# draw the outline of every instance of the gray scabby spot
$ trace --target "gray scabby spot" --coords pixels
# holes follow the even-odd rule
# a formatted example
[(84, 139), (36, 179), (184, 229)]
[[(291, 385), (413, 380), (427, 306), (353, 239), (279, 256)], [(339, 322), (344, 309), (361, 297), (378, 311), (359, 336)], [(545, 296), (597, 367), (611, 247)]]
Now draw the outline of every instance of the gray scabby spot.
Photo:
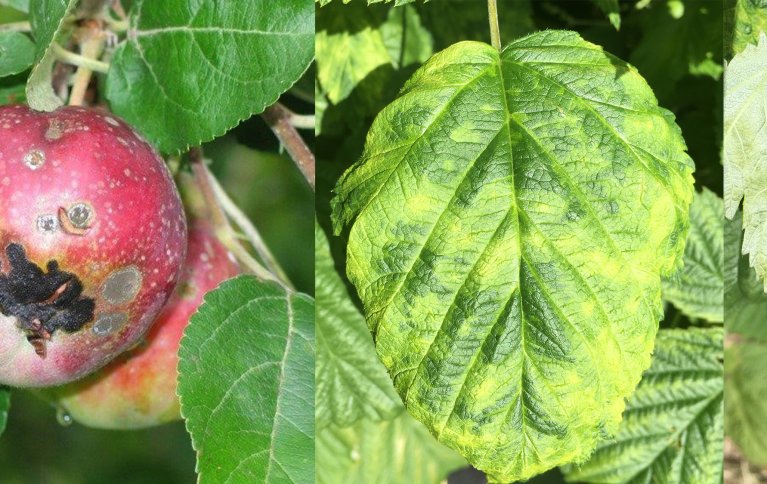
[(105, 281), (102, 288), (102, 295), (111, 305), (119, 305), (127, 303), (133, 300), (138, 293), (141, 287), (143, 278), (139, 269), (135, 266), (127, 266), (129, 267), (117, 270), (110, 274)]
[(52, 233), (57, 231), (59, 227), (59, 223), (58, 219), (55, 215), (51, 214), (45, 214), (39, 216), (37, 220), (37, 227), (40, 232), (47, 233)]
[(125, 325), (128, 319), (126, 313), (106, 313), (99, 316), (93, 326), (93, 332), (98, 335), (107, 335), (115, 332)]
[(45, 164), (46, 159), (45, 155), (41, 150), (33, 149), (28, 152), (23, 158), (24, 164), (28, 167), (33, 170), (37, 170)]

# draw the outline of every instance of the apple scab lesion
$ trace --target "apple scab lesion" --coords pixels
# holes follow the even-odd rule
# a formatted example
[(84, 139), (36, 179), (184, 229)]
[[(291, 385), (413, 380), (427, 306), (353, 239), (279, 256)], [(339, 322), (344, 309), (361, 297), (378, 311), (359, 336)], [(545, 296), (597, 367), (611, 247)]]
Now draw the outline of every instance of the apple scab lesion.
[(20, 244), (12, 243), (5, 248), (9, 268), (5, 269), (0, 262), (0, 313), (16, 319), (16, 323), (26, 336), (38, 355), (42, 357), (46, 356), (46, 344), (55, 332), (60, 329), (68, 333), (75, 333), (94, 318), (95, 300), (82, 295), (83, 289), (82, 282), (74, 274), (61, 270), (57, 261), (51, 259), (44, 270), (28, 259), (25, 249)]

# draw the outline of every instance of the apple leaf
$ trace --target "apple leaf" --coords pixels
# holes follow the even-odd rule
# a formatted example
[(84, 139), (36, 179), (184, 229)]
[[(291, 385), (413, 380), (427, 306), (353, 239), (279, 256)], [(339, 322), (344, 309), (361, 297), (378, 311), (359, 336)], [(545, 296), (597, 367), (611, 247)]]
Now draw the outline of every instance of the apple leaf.
[(524, 480), (554, 466), (586, 459), (602, 438), (616, 430), (626, 401), (648, 366), (661, 313), (661, 278), (681, 266), (693, 192), (693, 165), (672, 114), (658, 106), (651, 89), (634, 68), (568, 31), (543, 31), (510, 43), (501, 53), (486, 44), (462, 41), (435, 55), (408, 81), (399, 98), (380, 113), (368, 134), (364, 157), (340, 178), (332, 206), (336, 231), (352, 223), (347, 252), (347, 273), (358, 292), (381, 359), (408, 411), (443, 443), (462, 452), (470, 463), (501, 482)]
[(0, 77), (4, 77), (22, 72), (31, 66), (34, 62), (35, 50), (35, 44), (25, 35), (18, 32), (4, 32), (0, 31)]
[(29, 0), (0, 0), (0, 5), (8, 6), (17, 10), (21, 12), (27, 13), (29, 10)]
[(345, 286), (336, 272), (327, 239), (320, 226), (315, 224), (315, 269), (317, 317), (316, 328), (317, 334), (316, 395), (315, 404), (316, 425), (318, 429), (333, 423), (338, 426), (346, 427), (363, 418), (372, 421), (388, 419), (402, 412), (402, 405), (382, 364), (377, 360), (372, 340), (364, 319), (349, 298)]
[(684, 330), (661, 330), (658, 335), (651, 366), (645, 373), (635, 393), (630, 397), (619, 428), (614, 438), (601, 443), (586, 464), (569, 466), (565, 471), (568, 481), (576, 482), (665, 483), (719, 482), (722, 471), (723, 435), (723, 332), (721, 328), (692, 328)]
[(272, 104), (300, 78), (312, 61), (314, 52), (314, 3), (310, 0), (291, 0), (269, 1), (234, 0), (225, 2), (206, 0), (191, 3), (185, 0), (165, 0), (161, 2), (135, 0), (131, 9), (128, 39), (116, 49), (106, 86), (106, 94), (113, 110), (135, 126), (162, 151), (172, 153), (214, 139)]
[(274, 283), (264, 283), (251, 276), (243, 276), (226, 282), (205, 297), (205, 301), (191, 321), (181, 341), (178, 391), (184, 418), (198, 456), (199, 483), (230, 482), (299, 483), (310, 482), (313, 477), (314, 459), (314, 303), (308, 296), (290, 293)]
[(683, 270), (663, 281), (663, 296), (690, 318), (699, 318), (712, 322), (721, 323), (724, 319), (724, 245), (723, 200), (705, 187), (702, 192), (696, 193), (691, 206), (690, 216), (691, 226), (685, 249)]
[(444, 482), (449, 473), (466, 465), (466, 461), (453, 451), (440, 444), (431, 436), (423, 425), (416, 421), (405, 412), (393, 420), (374, 422), (368, 419), (359, 420), (354, 426), (343, 428), (334, 425), (319, 431), (317, 439), (317, 461), (323, 463), (317, 468), (316, 483), (321, 484), (358, 483), (392, 483), (433, 484)]
[(52, 72), (55, 59), (52, 45), (61, 36), (64, 19), (77, 4), (77, 0), (39, 0), (32, 3), (29, 13), (32, 33), (35, 40), (36, 48), (33, 68), (26, 85), (26, 95), (29, 106), (36, 110), (43, 111), (52, 111), (63, 105), (64, 101), (54, 92), (52, 85)]

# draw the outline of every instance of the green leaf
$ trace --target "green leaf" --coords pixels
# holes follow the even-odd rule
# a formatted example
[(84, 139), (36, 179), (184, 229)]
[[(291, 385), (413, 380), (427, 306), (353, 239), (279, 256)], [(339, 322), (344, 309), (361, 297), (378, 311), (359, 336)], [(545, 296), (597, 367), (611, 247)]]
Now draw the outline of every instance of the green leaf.
[(320, 226), (315, 224), (315, 262), (317, 311), (317, 362), (315, 374), (316, 395), (315, 404), (316, 425), (319, 429), (331, 423), (345, 428), (363, 418), (370, 421), (389, 419), (400, 413), (403, 409), (384, 368), (375, 356), (375, 350), (364, 319), (349, 298), (345, 286), (336, 272), (327, 239)]
[(375, 423), (366, 419), (359, 421), (354, 427), (342, 428), (333, 425), (319, 432), (317, 440), (317, 462), (322, 464), (317, 467), (316, 482), (320, 484), (359, 483), (388, 483), (433, 484), (444, 482), (449, 473), (466, 465), (466, 461), (453, 451), (438, 443), (423, 426), (404, 412), (397, 419)]
[(29, 12), (29, 0), (0, 0), (0, 5), (4, 5), (25, 13)]
[(17, 32), (4, 32), (0, 31), (0, 77), (4, 77), (22, 72), (30, 67), (34, 63), (35, 48), (35, 44), (24, 34)]
[(372, 9), (358, 3), (347, 7), (338, 4), (319, 11), (317, 19), (316, 52), (317, 57), (318, 79), (327, 97), (332, 103), (337, 104), (349, 96), (356, 86), (375, 70), (383, 66), (400, 67), (425, 61), (433, 52), (431, 35), (422, 26), (417, 12), (410, 6), (403, 9)]
[(763, 175), (767, 167), (767, 132), (762, 128), (767, 122), (767, 36), (761, 35), (758, 46), (750, 45), (741, 53), (735, 56), (729, 64), (725, 78), (724, 117), (724, 199), (726, 216), (732, 219), (742, 202), (744, 236), (742, 244), (742, 252), (747, 255), (759, 278), (763, 280), (767, 269), (767, 180)]
[[(730, 345), (725, 352), (725, 434), (734, 441), (747, 458), (749, 462), (760, 467), (767, 466), (767, 398), (767, 375), (764, 370), (767, 366), (767, 345), (764, 341), (742, 340)], [(764, 313), (762, 313), (760, 323), (766, 324)]]
[(734, 219), (725, 221), (724, 248), (725, 259), (724, 268), (725, 293), (724, 302), (726, 318), (725, 326), (728, 333), (735, 333), (748, 337), (767, 341), (767, 323), (764, 316), (767, 312), (767, 296), (764, 291), (764, 283), (758, 279), (754, 270), (748, 263), (748, 257), (741, 254), (742, 239), (743, 235), (740, 212), (736, 212)]
[(135, 0), (131, 13), (128, 40), (116, 49), (105, 91), (113, 110), (135, 126), (163, 152), (177, 152), (217, 137), (272, 104), (299, 79), (314, 57), (314, 6), (311, 0), (250, 1), (240, 0), (221, 2), (206, 0), (190, 4), (185, 0), (170, 0), (159, 2)]
[(686, 330), (661, 330), (658, 335), (651, 366), (645, 373), (636, 391), (629, 400), (619, 429), (614, 438), (600, 443), (592, 457), (582, 466), (570, 466), (565, 470), (568, 481), (578, 482), (621, 483), (712, 483), (721, 481), (723, 461), (723, 367), (722, 363), (723, 333), (722, 328), (692, 329)]
[(30, 21), (33, 35), (36, 45), (35, 58), (35, 65), (27, 81), (26, 90), (27, 103), (35, 110), (44, 111), (52, 111), (63, 105), (64, 101), (54, 92), (52, 85), (52, 72), (55, 59), (51, 44), (63, 35), (62, 28), (65, 18), (77, 4), (77, 0), (39, 0), (32, 3), (30, 11)]
[(607, 15), (610, 22), (615, 28), (617, 30), (619, 30), (621, 25), (621, 20), (620, 9), (619, 5), (618, 0), (594, 0), (598, 7)]
[(5, 387), (0, 387), (0, 434), (1, 436), (6, 427), (8, 414), (10, 406), (11, 393), (9, 388)]
[(25, 84), (12, 83), (8, 85), (4, 85), (0, 82), (0, 105), (5, 105), (24, 102), (26, 98), (25, 89)]
[(731, 37), (731, 53), (736, 54), (740, 53), (750, 44), (757, 44), (759, 37), (762, 33), (767, 32), (767, 3), (762, 1), (748, 0), (731, 0), (734, 5), (734, 25), (728, 33)]
[(340, 178), (333, 203), (335, 230), (354, 220), (349, 237), (346, 272), (359, 293), (380, 356), (409, 412), (450, 448), (460, 449), (470, 463), (502, 481), (524, 480), (553, 466), (586, 458), (602, 436), (616, 429), (625, 403), (648, 366), (661, 311), (660, 277), (680, 266), (692, 197), (692, 163), (671, 113), (658, 107), (650, 88), (633, 68), (569, 31), (542, 31), (509, 44), (501, 54), (486, 43), (461, 42), (432, 57), (410, 80), (398, 99), (381, 112), (370, 130), (363, 159)]
[(314, 303), (308, 296), (289, 293), (276, 284), (261, 282), (253, 276), (243, 276), (226, 282), (205, 297), (205, 301), (186, 329), (179, 353), (179, 394), (184, 418), (198, 456), (197, 469), (200, 483), (238, 482), (291, 483), (309, 482), (313, 477), (314, 458)]
[(691, 226), (685, 249), (683, 269), (680, 273), (663, 281), (663, 296), (689, 317), (720, 323), (724, 321), (724, 245), (723, 200), (705, 187), (702, 192), (696, 193), (691, 206), (690, 216)]

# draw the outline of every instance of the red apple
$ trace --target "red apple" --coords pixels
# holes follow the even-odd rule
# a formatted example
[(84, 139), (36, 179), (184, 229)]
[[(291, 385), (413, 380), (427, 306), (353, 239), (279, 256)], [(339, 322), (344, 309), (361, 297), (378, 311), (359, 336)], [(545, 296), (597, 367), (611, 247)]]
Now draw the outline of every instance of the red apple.
[(82, 377), (98, 369), (134, 344), (145, 334), (177, 284), (186, 250), (186, 223), (178, 191), (163, 160), (150, 145), (114, 115), (90, 108), (66, 107), (50, 113), (36, 112), (24, 105), (0, 107), (0, 384), (21, 387), (42, 387), (62, 384)]
[(189, 320), (202, 302), (204, 295), (225, 280), (237, 275), (240, 271), (232, 256), (217, 239), (208, 223), (197, 219), (190, 227), (188, 256), (181, 281), (176, 291), (141, 345), (119, 357), (102, 370), (84, 379), (51, 391), (55, 401), (79, 423), (92, 427), (110, 429), (134, 429), (148, 427), (180, 419), (180, 408), (176, 392), (178, 353), (181, 338)]

